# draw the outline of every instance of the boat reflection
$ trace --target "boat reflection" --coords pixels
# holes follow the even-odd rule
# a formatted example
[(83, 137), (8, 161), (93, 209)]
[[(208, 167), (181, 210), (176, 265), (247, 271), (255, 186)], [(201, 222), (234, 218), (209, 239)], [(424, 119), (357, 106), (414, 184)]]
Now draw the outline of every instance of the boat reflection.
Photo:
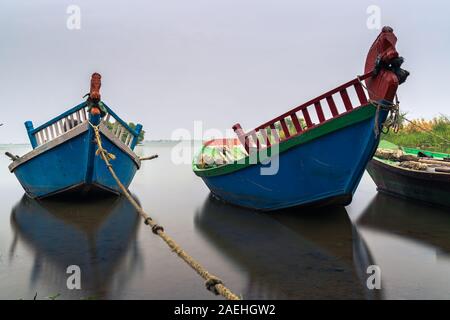
[(430, 206), (422, 203), (409, 200), (405, 200), (380, 193), (378, 193), (357, 221), (357, 225), (362, 228), (368, 228), (388, 233), (436, 247), (438, 253), (446, 254), (450, 254), (450, 227), (450, 213), (448, 209)]
[[(13, 259), (17, 244), (22, 242), (33, 254), (33, 264), (30, 277), (30, 292), (38, 291), (41, 298), (45, 295), (60, 294), (62, 298), (91, 298), (102, 299), (116, 295), (111, 291), (118, 292), (126, 281), (127, 277), (139, 263), (140, 256), (136, 241), (139, 218), (134, 209), (124, 197), (95, 199), (79, 202), (69, 202), (56, 199), (38, 201), (24, 195), (11, 212), (11, 225), (14, 232), (14, 239), (10, 249), (10, 258)], [(81, 270), (81, 290), (69, 290), (66, 283), (69, 276), (66, 272), (69, 265), (78, 265)]]
[(369, 291), (366, 287), (367, 267), (373, 264), (370, 253), (349, 219), (345, 208), (303, 209), (292, 209), (279, 211), (275, 214), (264, 214), (223, 204), (209, 196), (202, 208), (195, 216), (195, 224), (200, 233), (211, 242), (226, 259), (230, 259), (244, 272), (248, 282), (243, 293), (244, 299), (380, 299), (380, 292)]

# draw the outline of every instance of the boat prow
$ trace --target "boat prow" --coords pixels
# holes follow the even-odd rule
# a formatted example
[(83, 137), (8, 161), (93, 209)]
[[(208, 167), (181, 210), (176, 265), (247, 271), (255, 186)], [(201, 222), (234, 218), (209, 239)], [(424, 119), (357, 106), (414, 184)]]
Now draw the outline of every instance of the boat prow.
[[(28, 195), (34, 198), (42, 198), (62, 193), (80, 193), (84, 195), (97, 192), (105, 192), (118, 194), (120, 190), (101, 158), (95, 155), (98, 149), (94, 139), (94, 125), (98, 127), (103, 143), (103, 148), (115, 156), (112, 163), (119, 178), (127, 188), (140, 166), (140, 158), (133, 152), (143, 126), (137, 124), (133, 129), (119, 117), (104, 103), (98, 98), (96, 102), (89, 99), (35, 129), (29, 120), (25, 124), (33, 150), (12, 162), (9, 167), (10, 171), (14, 173)], [(91, 85), (91, 95), (94, 90)]]
[(269, 121), (248, 132), (244, 132), (240, 124), (232, 126), (238, 139), (219, 139), (205, 143), (198, 156), (194, 157), (193, 170), (197, 176), (201, 177), (214, 195), (228, 203), (259, 210), (268, 211), (296, 206), (313, 205), (346, 205), (350, 203), (367, 164), (376, 150), (379, 140), (379, 133), (390, 111), (394, 106), (393, 102), (399, 83), (405, 80), (404, 76), (405, 72), (396, 61), (396, 68), (391, 66), (391, 62), (400, 59), (395, 48), (396, 38), (391, 28), (385, 27), (370, 49), (366, 63), (365, 74), (352, 80)]

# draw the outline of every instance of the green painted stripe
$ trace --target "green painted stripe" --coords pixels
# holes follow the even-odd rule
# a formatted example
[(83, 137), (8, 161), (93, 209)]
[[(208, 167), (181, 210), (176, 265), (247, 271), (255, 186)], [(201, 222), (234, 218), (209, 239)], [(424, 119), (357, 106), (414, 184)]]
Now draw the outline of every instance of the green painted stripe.
[(436, 152), (414, 148), (408, 147), (400, 147), (386, 140), (381, 140), (379, 144), (379, 148), (385, 149), (389, 149), (394, 150), (401, 149), (407, 154), (414, 155), (418, 156), (416, 155), (420, 152), (424, 152), (423, 153), (434, 158), (445, 158), (450, 157), (450, 155), (442, 152)]
[[(292, 148), (306, 143), (319, 138), (323, 136), (344, 128), (366, 120), (374, 117), (376, 112), (376, 106), (369, 104), (355, 109), (353, 111), (324, 123), (312, 129), (306, 131), (279, 144), (279, 152), (280, 154)], [(249, 156), (247, 156), (244, 161), (239, 161), (243, 163), (236, 163), (236, 162), (216, 167), (203, 169), (198, 168), (194, 162), (193, 164), (193, 170), (196, 175), (202, 177), (208, 177), (224, 175), (243, 169), (256, 164), (252, 163), (249, 163)], [(271, 154), (271, 147), (266, 153)], [(195, 157), (194, 161), (199, 158)], [(202, 153), (205, 147), (202, 148)]]
[(434, 158), (448, 158), (450, 155), (445, 153), (439, 152), (435, 152), (422, 150), (414, 148), (404, 147), (402, 147), (402, 148), (404, 152), (409, 154), (416, 155), (420, 152), (422, 152), (425, 154)]

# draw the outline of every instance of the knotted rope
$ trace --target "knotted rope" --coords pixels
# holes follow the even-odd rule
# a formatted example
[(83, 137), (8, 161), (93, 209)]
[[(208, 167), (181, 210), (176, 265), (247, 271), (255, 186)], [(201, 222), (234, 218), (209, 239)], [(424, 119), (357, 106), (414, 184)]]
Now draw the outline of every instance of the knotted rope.
[[(394, 103), (390, 105), (384, 105), (374, 100), (369, 100), (369, 102), (377, 107), (377, 111), (375, 119), (375, 124), (374, 128), (375, 136), (378, 137), (379, 133), (378, 125), (379, 117), (379, 113), (380, 109), (388, 110), (390, 112), (387, 119), (383, 124), (383, 127), (387, 129), (387, 131), (381, 131), (384, 133), (388, 133), (390, 128), (393, 128), (394, 132), (398, 134), (402, 120), (403, 120), (418, 128), (424, 132), (430, 135), (438, 138), (450, 144), (450, 140), (435, 133), (428, 129), (424, 128), (413, 121), (407, 119), (404, 115), (400, 115), (400, 109), (399, 107), (400, 103), (396, 94)], [(374, 96), (377, 96), (373, 91), (369, 90), (360, 78), (360, 76), (356, 76), (361, 85), (370, 93)]]
[[(399, 130), (401, 122), (400, 115), (399, 101), (397, 95), (395, 97), (395, 103), (384, 104), (377, 101), (373, 99), (369, 99), (369, 103), (377, 107), (374, 123), (374, 130), (375, 138), (378, 138), (380, 132), (379, 127), (379, 116), (380, 110), (385, 110), (389, 111), (388, 117), (382, 125), (381, 132), (385, 133), (389, 132), (390, 128), (394, 128), (393, 129), (396, 134)], [(371, 95), (376, 97), (377, 95), (367, 87), (361, 79), (361, 76), (357, 76), (357, 78), (362, 87), (368, 91)], [(386, 131), (383, 131), (383, 128), (386, 128)], [(380, 100), (384, 100), (381, 98), (380, 96)]]
[[(375, 138), (377, 138), (380, 132), (379, 125), (379, 116), (380, 110), (387, 110), (389, 113), (386, 119), (382, 125), (381, 130), (382, 133), (387, 134), (391, 128), (392, 128), (395, 133), (399, 132), (401, 122), (399, 106), (398, 102), (391, 104), (384, 104), (374, 100), (370, 100), (368, 102), (377, 107), (374, 123), (374, 128)], [(385, 128), (385, 130), (382, 129)]]
[(130, 202), (144, 220), (145, 224), (151, 227), (153, 233), (161, 238), (170, 248), (174, 252), (193, 269), (205, 280), (205, 285), (207, 289), (217, 295), (221, 295), (228, 300), (240, 300), (240, 298), (225, 286), (220, 279), (210, 274), (202, 265), (189, 255), (170, 237), (165, 233), (164, 228), (156, 223), (143, 209), (130, 194), (130, 193), (117, 176), (109, 160), (114, 159), (114, 155), (106, 151), (103, 147), (99, 129), (99, 125), (93, 125), (90, 121), (89, 123), (94, 131), (98, 149), (96, 154), (101, 156), (107, 167), (110, 173), (125, 196)]

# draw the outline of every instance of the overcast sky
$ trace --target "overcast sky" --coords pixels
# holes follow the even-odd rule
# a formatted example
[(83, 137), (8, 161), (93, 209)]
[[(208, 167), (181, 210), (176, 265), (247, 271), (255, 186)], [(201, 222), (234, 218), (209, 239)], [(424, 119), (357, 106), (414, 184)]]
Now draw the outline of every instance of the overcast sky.
[[(102, 99), (126, 121), (141, 122), (147, 132), (146, 139), (168, 139), (177, 127), (192, 130), (194, 120), (203, 120), (205, 128), (229, 129), (236, 122), (249, 129), (362, 73), (366, 53), (379, 31), (367, 28), (367, 6), (376, 5), (381, 8), (381, 25), (392, 25), (398, 37), (398, 50), (406, 59), (404, 67), (411, 72), (410, 78), (399, 90), (401, 107), (413, 117), (432, 117), (443, 113), (448, 114), (450, 91), (450, 1), (360, 1), (211, 0), (108, 1), (78, 0), (30, 1), (0, 0), (0, 122), (5, 124), (1, 128), (0, 143), (28, 142), (23, 122), (31, 119), (36, 126), (77, 104), (88, 90), (91, 72), (97, 71), (103, 75)], [(77, 5), (81, 10), (81, 30), (69, 30), (66, 25), (69, 16), (66, 12), (68, 5)]]

